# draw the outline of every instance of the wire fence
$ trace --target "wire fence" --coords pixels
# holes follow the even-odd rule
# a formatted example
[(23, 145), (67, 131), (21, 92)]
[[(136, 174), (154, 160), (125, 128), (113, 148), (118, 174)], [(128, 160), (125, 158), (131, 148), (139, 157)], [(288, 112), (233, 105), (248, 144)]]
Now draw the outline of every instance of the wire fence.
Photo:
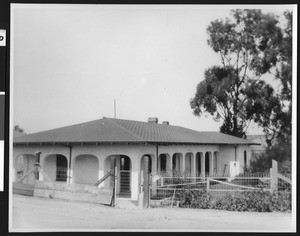
[[(212, 175), (196, 177), (174, 176), (173, 173), (165, 173), (161, 176), (157, 177), (150, 187), (150, 205), (155, 207), (162, 206), (160, 207), (169, 206), (173, 207), (179, 205), (180, 195), (189, 191), (207, 192), (213, 197), (218, 197), (223, 196), (229, 193), (232, 194), (245, 191), (272, 191), (272, 181), (274, 181), (274, 176), (272, 177), (270, 172), (265, 172), (261, 173), (244, 173), (233, 177), (218, 175)], [(286, 191), (291, 192), (291, 179), (289, 174), (277, 174), (275, 186), (277, 192)]]

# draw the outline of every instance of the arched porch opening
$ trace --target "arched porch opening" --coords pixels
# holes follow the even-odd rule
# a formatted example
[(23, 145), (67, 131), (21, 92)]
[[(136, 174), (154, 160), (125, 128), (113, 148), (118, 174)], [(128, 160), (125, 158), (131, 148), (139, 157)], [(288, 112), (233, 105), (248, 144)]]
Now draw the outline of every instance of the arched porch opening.
[(196, 155), (196, 176), (201, 176), (201, 174), (203, 174), (202, 168), (202, 164), (203, 154), (202, 152), (197, 152)]
[(182, 160), (181, 156), (182, 158), (182, 154), (178, 153), (174, 153), (172, 157), (172, 171), (173, 175), (180, 175), (181, 171), (181, 169), (182, 163), (183, 165), (181, 158)]
[[(143, 172), (148, 174), (152, 173), (152, 159), (151, 155), (147, 154), (145, 155), (143, 155), (140, 162), (140, 170), (141, 170), (145, 171)], [(148, 167), (147, 171), (146, 169), (146, 164)]]
[(99, 161), (97, 157), (93, 155), (87, 154), (81, 154), (83, 155), (79, 155), (75, 158), (74, 165), (74, 182), (80, 184), (92, 185), (96, 183), (98, 181), (99, 165)]
[(68, 169), (68, 162), (67, 158), (63, 155), (59, 154), (52, 154), (45, 157), (44, 160), (42, 167), (49, 178), (53, 181), (60, 181), (65, 182), (67, 181)]
[[(17, 156), (15, 160), (16, 166), (15, 164), (16, 178), (15, 180), (17, 180), (24, 176), (25, 174), (34, 168), (34, 163), (36, 163), (36, 156), (32, 154), (22, 154), (18, 156)], [(35, 180), (36, 178), (34, 173), (32, 171), (25, 179), (24, 178), (22, 182), (28, 184), (35, 184)]]
[(167, 154), (164, 153), (160, 154), (158, 158), (157, 165), (158, 174), (164, 174), (169, 171), (170, 171), (170, 156)]
[(185, 169), (184, 173), (186, 177), (187, 176), (190, 177), (192, 173), (192, 159), (193, 153), (186, 153), (185, 156)]
[[(117, 188), (117, 193), (119, 197), (131, 197), (131, 186), (132, 188), (131, 179), (131, 175), (132, 163), (130, 157), (129, 157), (125, 155), (109, 155), (105, 160), (105, 168), (106, 172), (110, 172), (112, 175), (114, 172), (115, 165), (117, 167), (117, 171), (116, 175), (118, 176), (117, 183), (118, 183)], [(113, 188), (114, 179), (111, 177), (104, 183), (104, 187), (109, 188)]]
[(124, 155), (120, 155), (120, 172), (119, 191), (119, 196), (124, 197), (131, 197), (131, 161), (129, 157)]
[(208, 176), (210, 175), (210, 171), (211, 159), (211, 152), (206, 152), (205, 155), (205, 175)]
[(218, 174), (219, 174), (219, 152), (215, 151), (213, 157), (213, 166), (214, 164), (213, 169), (213, 173)]

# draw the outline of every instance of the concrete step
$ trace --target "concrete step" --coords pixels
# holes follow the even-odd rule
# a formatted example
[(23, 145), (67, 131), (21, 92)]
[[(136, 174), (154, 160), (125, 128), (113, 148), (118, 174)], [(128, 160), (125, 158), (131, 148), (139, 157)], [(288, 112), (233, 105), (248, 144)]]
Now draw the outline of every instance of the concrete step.
[(124, 209), (138, 209), (138, 201), (133, 201), (127, 198), (117, 198), (116, 205), (117, 208)]

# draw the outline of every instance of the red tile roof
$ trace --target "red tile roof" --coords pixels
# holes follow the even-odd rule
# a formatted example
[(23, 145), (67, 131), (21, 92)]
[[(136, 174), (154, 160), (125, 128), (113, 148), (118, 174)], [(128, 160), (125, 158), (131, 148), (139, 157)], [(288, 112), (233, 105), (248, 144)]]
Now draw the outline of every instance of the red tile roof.
[(113, 143), (156, 143), (179, 144), (255, 144), (247, 140), (216, 132), (201, 132), (177, 126), (162, 124), (144, 122), (128, 120), (108, 118), (104, 117), (105, 118), (93, 121), (74, 125), (55, 129), (26, 135), (18, 137), (14, 137), (14, 144), (29, 143)]

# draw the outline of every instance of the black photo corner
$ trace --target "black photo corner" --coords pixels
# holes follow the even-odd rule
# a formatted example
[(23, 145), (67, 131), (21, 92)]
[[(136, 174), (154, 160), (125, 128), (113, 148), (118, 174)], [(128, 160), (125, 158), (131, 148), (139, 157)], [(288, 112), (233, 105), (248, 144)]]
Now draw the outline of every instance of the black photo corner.
[(8, 235), (8, 167), (9, 169), (8, 160), (8, 137), (9, 128), (8, 130), (9, 116), (9, 99), (7, 99), (9, 87), (8, 86), (9, 77), (8, 73), (9, 69), (9, 56), (7, 48), (9, 47), (9, 12), (9, 1), (0, 1), (0, 32), (6, 31), (6, 37), (4, 38), (2, 34), (0, 37), (0, 45), (3, 45), (5, 39), (5, 46), (0, 46), (0, 140), (4, 140), (4, 150), (0, 150), (5, 152), (1, 156), (3, 156), (4, 160), (0, 160), (4, 165), (3, 173), (1, 169), (2, 176), (0, 178), (2, 182), (4, 191), (0, 191), (0, 235)]

